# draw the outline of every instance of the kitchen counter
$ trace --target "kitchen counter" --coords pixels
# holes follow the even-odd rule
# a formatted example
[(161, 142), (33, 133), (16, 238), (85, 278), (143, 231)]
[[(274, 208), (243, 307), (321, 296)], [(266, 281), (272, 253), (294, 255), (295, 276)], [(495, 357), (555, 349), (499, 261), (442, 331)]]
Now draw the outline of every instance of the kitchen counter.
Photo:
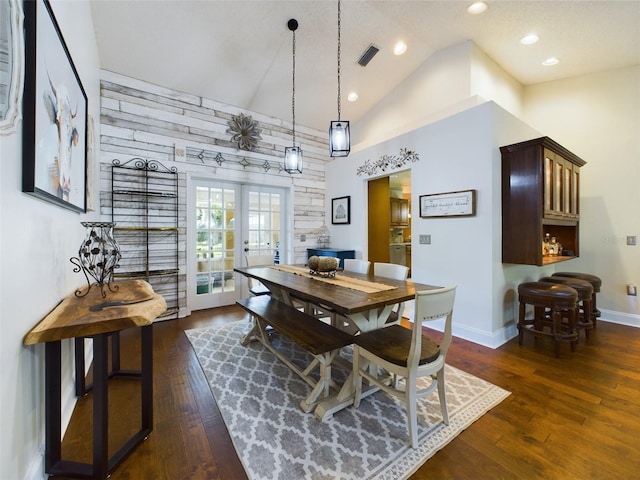
[(392, 246), (411, 246), (411, 242), (407, 242), (391, 243), (390, 241), (389, 245)]

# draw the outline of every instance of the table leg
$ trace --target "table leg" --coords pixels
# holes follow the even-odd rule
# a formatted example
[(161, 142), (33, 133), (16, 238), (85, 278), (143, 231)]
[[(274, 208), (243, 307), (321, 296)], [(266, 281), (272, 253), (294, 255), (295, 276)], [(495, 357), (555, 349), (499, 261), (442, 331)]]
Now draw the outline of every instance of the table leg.
[(145, 437), (146, 438), (153, 428), (153, 328), (153, 324), (142, 327), (141, 350), (141, 407), (142, 415), (141, 428), (143, 432), (147, 430)]
[(93, 472), (94, 478), (106, 478), (108, 474), (108, 357), (108, 334), (100, 334), (93, 337), (94, 349), (93, 375)]
[(61, 341), (55, 341), (45, 343), (45, 471), (50, 472), (61, 460)]

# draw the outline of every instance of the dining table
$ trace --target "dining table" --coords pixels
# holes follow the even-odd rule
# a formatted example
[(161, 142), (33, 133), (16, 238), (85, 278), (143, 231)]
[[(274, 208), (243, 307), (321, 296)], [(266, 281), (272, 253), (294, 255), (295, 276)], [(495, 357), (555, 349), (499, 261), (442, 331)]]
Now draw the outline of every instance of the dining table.
[[(302, 265), (275, 265), (271, 266), (234, 268), (236, 272), (259, 281), (268, 288), (272, 296), (289, 305), (295, 306), (302, 304), (310, 314), (315, 309), (332, 312), (332, 314), (344, 317), (360, 333), (385, 327), (389, 319), (395, 305), (414, 299), (417, 291), (436, 289), (440, 286), (416, 283), (411, 280), (396, 280), (390, 278), (344, 271), (331, 272), (330, 274), (319, 274)], [(337, 393), (328, 397), (318, 404), (314, 411), (315, 416), (322, 421), (329, 418), (336, 412), (352, 404), (355, 389), (352, 370)]]

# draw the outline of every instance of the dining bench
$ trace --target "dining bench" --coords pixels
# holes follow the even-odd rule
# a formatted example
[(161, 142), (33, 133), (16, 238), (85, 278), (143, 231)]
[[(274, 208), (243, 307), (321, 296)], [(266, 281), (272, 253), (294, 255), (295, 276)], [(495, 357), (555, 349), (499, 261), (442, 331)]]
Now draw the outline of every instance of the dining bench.
[[(277, 357), (312, 387), (312, 391), (300, 404), (301, 409), (307, 413), (312, 411), (321, 399), (328, 396), (330, 388), (340, 390), (331, 377), (331, 366), (341, 348), (353, 343), (353, 336), (326, 323), (313, 316), (303, 312), (270, 296), (257, 296), (236, 301), (240, 306), (252, 315), (256, 320), (252, 334), (244, 338), (245, 345), (251, 336), (256, 338)], [(313, 361), (304, 369), (295, 364), (280, 351), (271, 344), (270, 334), (267, 330), (267, 326), (287, 337), (308, 352), (314, 357)], [(311, 375), (318, 366), (319, 374), (317, 379)]]

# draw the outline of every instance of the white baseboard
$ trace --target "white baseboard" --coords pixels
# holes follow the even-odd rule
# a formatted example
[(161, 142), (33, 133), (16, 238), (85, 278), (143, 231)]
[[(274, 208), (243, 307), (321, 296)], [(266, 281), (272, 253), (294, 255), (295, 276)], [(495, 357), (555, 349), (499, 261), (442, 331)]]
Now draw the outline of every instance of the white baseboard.
[(640, 315), (631, 314), (620, 312), (603, 309), (600, 309), (601, 313), (601, 317), (597, 319), (598, 322), (602, 321), (624, 325), (636, 327), (640, 328)]

